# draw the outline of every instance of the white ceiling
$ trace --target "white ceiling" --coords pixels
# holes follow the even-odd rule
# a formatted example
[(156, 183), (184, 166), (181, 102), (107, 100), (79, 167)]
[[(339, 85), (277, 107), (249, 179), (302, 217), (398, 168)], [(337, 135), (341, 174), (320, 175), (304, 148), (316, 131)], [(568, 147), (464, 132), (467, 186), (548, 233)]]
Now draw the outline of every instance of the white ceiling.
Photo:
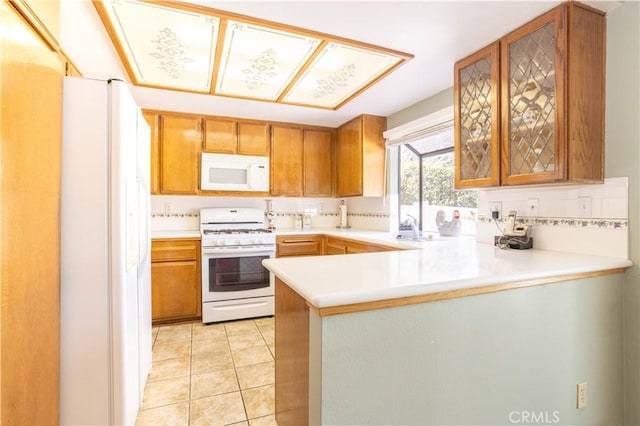
[[(374, 1), (210, 1), (197, 0), (191, 2), (214, 8), (309, 29), (414, 54), (414, 58), (337, 111), (319, 109), (138, 87), (133, 88), (133, 93), (139, 105), (144, 108), (238, 117), (336, 127), (361, 113), (388, 116), (453, 85), (453, 63), (486, 45), (532, 18), (557, 5), (560, 1), (407, 1), (382, 2)], [(63, 0), (61, 4), (61, 44), (66, 53), (86, 77), (116, 78), (129, 79), (92, 3), (86, 0)], [(610, 10), (621, 3), (615, 1), (587, 2), (603, 10)]]

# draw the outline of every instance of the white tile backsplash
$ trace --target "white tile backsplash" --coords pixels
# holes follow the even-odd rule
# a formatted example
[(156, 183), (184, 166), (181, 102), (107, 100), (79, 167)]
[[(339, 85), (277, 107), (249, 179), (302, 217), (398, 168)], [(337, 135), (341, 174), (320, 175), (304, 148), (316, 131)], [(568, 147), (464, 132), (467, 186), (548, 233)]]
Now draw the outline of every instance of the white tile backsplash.
[[(617, 219), (628, 219), (627, 201), (628, 197), (628, 178), (624, 177), (617, 178), (606, 178), (603, 184), (593, 184), (538, 187), (514, 187), (495, 189), (483, 189), (478, 191), (479, 216), (489, 216), (489, 202), (501, 202), (503, 215), (507, 215), (510, 210), (516, 210), (519, 216), (528, 216), (526, 201), (530, 198), (539, 199), (538, 216), (543, 217), (583, 217)], [(586, 216), (580, 216), (579, 207), (579, 197), (591, 197), (591, 214)]]
[(516, 210), (519, 218), (528, 218), (527, 199), (538, 198), (538, 218), (567, 218), (590, 219), (586, 222), (574, 221), (577, 226), (565, 226), (562, 220), (535, 221), (540, 222), (533, 226), (531, 235), (534, 239), (534, 248), (577, 253), (628, 258), (628, 226), (618, 227), (598, 227), (599, 218), (604, 222), (617, 221), (626, 224), (628, 217), (628, 177), (606, 178), (603, 184), (591, 184), (567, 186), (518, 187), (478, 190), (478, 203), (480, 220), (477, 224), (477, 239), (481, 242), (492, 243), (494, 235), (498, 234), (495, 224), (490, 221), (489, 202), (501, 202), (503, 218), (511, 210)]

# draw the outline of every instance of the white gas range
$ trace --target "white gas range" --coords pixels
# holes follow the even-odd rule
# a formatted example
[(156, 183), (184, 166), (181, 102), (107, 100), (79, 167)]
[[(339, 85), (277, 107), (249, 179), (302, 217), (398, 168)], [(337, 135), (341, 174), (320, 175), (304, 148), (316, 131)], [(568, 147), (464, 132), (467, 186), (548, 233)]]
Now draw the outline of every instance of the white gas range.
[(202, 254), (202, 319), (204, 323), (274, 315), (274, 284), (270, 273), (262, 265), (262, 260), (275, 257), (275, 235), (264, 226), (264, 211), (259, 209), (241, 208), (209, 208), (200, 210), (200, 223)]

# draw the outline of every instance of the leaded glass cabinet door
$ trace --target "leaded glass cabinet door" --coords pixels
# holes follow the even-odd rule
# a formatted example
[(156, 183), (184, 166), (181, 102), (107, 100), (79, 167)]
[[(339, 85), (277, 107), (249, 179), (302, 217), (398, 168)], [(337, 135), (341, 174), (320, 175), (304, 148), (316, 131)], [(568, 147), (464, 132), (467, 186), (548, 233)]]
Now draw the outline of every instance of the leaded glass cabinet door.
[(503, 154), (502, 175), (502, 184), (517, 184), (551, 182), (564, 179), (566, 154), (563, 113), (564, 113), (564, 75), (566, 44), (566, 19), (565, 8), (557, 8), (525, 25), (504, 38), (501, 46), (502, 66), (501, 72), (502, 84), (502, 150)]
[(454, 111), (455, 141), (454, 145), (455, 155), (455, 188), (497, 186), (500, 182), (500, 165), (499, 132), (500, 124), (499, 105), (500, 101), (499, 58), (499, 41), (456, 63), (454, 67)]

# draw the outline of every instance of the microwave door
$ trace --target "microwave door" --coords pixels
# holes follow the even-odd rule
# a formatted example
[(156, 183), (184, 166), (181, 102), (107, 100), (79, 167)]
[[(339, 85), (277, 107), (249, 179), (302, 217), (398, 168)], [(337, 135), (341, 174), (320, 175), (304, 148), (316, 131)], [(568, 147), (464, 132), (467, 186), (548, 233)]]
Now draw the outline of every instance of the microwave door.
[(222, 190), (246, 190), (248, 185), (249, 172), (246, 166), (237, 164), (226, 163), (217, 165), (215, 164), (208, 165), (203, 176), (203, 189)]

